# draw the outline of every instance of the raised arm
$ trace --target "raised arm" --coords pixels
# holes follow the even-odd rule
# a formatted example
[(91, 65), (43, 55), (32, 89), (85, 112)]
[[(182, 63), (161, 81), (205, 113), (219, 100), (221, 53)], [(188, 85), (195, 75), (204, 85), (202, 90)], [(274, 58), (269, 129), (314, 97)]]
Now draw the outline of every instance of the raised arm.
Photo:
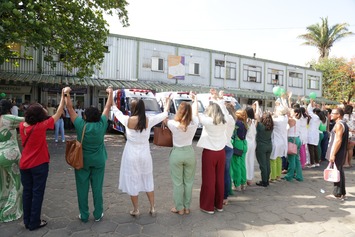
[(254, 103), (255, 105), (255, 109), (254, 113), (255, 121), (256, 121), (255, 126), (257, 126), (257, 123), (260, 122), (261, 119), (259, 109), (259, 103), (257, 99)]
[(61, 95), (61, 99), (58, 107), (55, 114), (51, 117), (54, 119), (54, 122), (58, 121), (62, 114), (64, 107), (64, 89), (62, 89)]
[(291, 101), (292, 93), (290, 90), (288, 93), (287, 91), (288, 99), (288, 108), (291, 108), (291, 104), (292, 100)]
[(191, 91), (190, 90), (190, 94), (189, 94), (191, 99), (192, 99), (193, 104), (192, 105), (192, 110), (193, 116), (197, 116), (199, 115), (198, 112), (198, 104), (197, 95), (195, 94)]
[(78, 116), (73, 107), (70, 95), (71, 88), (69, 87), (65, 87), (64, 89), (65, 99), (65, 103), (69, 114), (72, 122), (74, 123), (75, 120)]
[(107, 95), (107, 99), (105, 107), (103, 111), (103, 113), (106, 117), (108, 120), (110, 110), (113, 103), (113, 90), (111, 86), (110, 86), (106, 89)]

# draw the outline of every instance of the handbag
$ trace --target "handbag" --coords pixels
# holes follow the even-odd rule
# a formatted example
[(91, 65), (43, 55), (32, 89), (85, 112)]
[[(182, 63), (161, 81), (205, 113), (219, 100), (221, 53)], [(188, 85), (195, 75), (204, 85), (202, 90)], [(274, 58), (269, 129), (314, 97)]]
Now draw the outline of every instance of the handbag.
[(85, 130), (86, 128), (86, 124), (85, 124), (83, 129), (81, 138), (81, 142), (80, 142), (77, 140), (66, 141), (66, 150), (65, 155), (66, 161), (69, 165), (78, 170), (82, 168), (83, 168), (83, 157), (82, 144), (84, 137)]
[(295, 140), (294, 138), (294, 142), (288, 142), (287, 153), (289, 155), (296, 155), (297, 153), (297, 144), (293, 143), (295, 142)]
[(158, 145), (156, 146), (173, 147), (172, 134), (170, 130), (163, 122), (161, 125), (161, 127), (154, 127), (154, 133), (153, 144)]
[(243, 152), (243, 150), (233, 147), (233, 155), (240, 156), (242, 156)]
[(330, 182), (339, 182), (340, 180), (340, 173), (338, 169), (337, 168), (336, 164), (330, 161), (327, 167), (323, 172), (324, 180)]
[(239, 156), (239, 157), (243, 155), (243, 150), (238, 148), (234, 147), (235, 145), (235, 141), (240, 140), (242, 140), (238, 137), (237, 132), (238, 127), (236, 125), (235, 128), (233, 132), (232, 138), (230, 139), (232, 139), (233, 151), (233, 155), (238, 156)]

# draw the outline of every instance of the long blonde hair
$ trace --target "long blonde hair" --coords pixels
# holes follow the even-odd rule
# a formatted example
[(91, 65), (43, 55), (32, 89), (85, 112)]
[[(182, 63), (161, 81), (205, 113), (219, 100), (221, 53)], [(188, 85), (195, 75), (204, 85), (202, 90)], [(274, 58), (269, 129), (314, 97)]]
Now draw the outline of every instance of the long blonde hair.
[(211, 103), (206, 109), (205, 114), (213, 119), (213, 124), (217, 125), (221, 123), (225, 124), (226, 122), (224, 115), (220, 107), (217, 103)]
[(191, 123), (192, 119), (192, 109), (190, 104), (184, 101), (179, 105), (179, 107), (174, 119), (175, 121), (180, 122), (180, 126), (184, 132), (186, 132), (188, 125)]

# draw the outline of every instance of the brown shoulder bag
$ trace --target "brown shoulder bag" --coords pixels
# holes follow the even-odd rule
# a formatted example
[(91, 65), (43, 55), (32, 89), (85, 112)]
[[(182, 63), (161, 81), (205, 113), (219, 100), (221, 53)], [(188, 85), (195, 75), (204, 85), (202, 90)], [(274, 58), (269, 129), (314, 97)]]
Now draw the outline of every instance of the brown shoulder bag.
[(65, 155), (66, 161), (69, 165), (78, 170), (82, 168), (83, 168), (83, 158), (82, 143), (84, 138), (85, 128), (86, 130), (86, 125), (85, 123), (82, 133), (81, 142), (80, 142), (77, 140), (66, 141), (66, 150)]

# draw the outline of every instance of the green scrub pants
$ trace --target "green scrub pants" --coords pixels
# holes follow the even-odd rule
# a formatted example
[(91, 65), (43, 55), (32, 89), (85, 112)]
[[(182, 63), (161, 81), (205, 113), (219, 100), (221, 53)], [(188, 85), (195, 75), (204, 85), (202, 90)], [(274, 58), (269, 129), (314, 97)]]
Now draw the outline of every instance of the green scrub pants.
[(104, 178), (105, 166), (97, 168), (95, 167), (83, 168), (79, 170), (75, 170), (75, 174), (77, 193), (79, 208), (82, 221), (86, 222), (88, 219), (90, 214), (89, 213), (88, 199), (89, 189), (91, 183), (93, 197), (94, 207), (94, 211), (93, 213), (95, 220), (100, 218), (103, 212), (103, 184)]

